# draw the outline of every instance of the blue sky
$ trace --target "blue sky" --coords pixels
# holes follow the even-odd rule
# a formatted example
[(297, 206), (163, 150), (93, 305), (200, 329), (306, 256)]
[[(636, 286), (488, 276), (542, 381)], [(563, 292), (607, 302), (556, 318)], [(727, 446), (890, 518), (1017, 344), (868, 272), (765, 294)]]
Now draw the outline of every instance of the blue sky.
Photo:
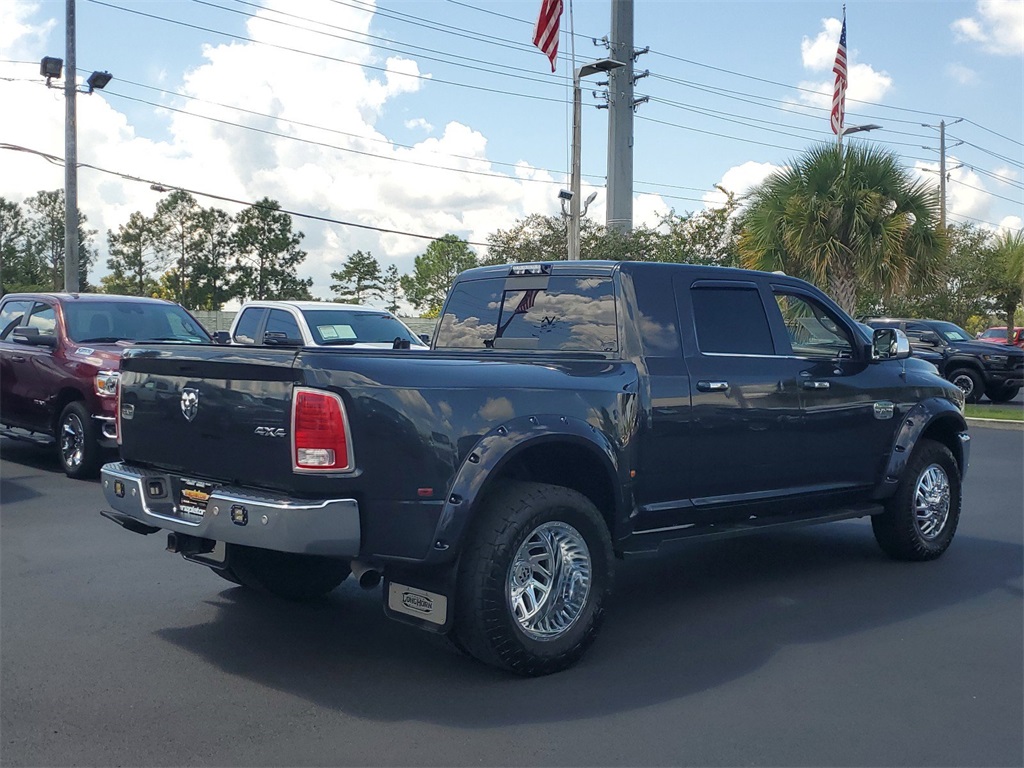
[[(150, 214), (159, 198), (146, 181), (250, 201), (269, 194), (287, 209), (385, 230), (437, 237), (451, 231), (476, 243), (530, 213), (558, 213), (557, 190), (568, 185), (571, 83), (567, 15), (562, 19), (561, 60), (556, 74), (529, 41), (540, 1), (424, 0), (189, 1), (77, 0), (79, 76), (100, 68), (115, 75), (105, 92), (79, 98), (79, 161), (123, 176), (82, 167), (79, 176), (81, 207), (100, 234), (98, 276), (104, 274), (105, 236), (137, 209)], [(717, 201), (716, 183), (740, 194), (815, 142), (833, 142), (827, 115), (842, 3), (635, 0), (635, 45), (652, 51), (638, 58), (637, 94), (651, 97), (635, 114), (634, 220), (652, 225), (668, 210), (697, 210)], [(948, 217), (991, 228), (1024, 226), (1024, 1), (915, 2), (848, 2), (848, 44), (851, 65), (846, 125), (877, 123), (883, 128), (846, 139), (873, 142), (896, 151), (912, 172), (937, 181), (938, 130), (924, 126), (947, 121)], [(0, 143), (63, 155), (63, 106), (60, 92), (43, 87), (36, 62), (44, 55), (64, 57), (64, 1), (7, 0), (0, 9)], [(297, 218), (316, 295), (328, 296), (329, 273), (358, 248), (407, 273), (428, 239)], [(597, 77), (584, 90), (583, 153), (584, 193), (599, 192), (589, 215), (603, 222), (607, 112), (593, 108)], [(62, 186), (62, 170), (33, 154), (0, 150), (0, 194), (18, 201), (40, 189)], [(573, 4), (577, 65), (607, 55), (592, 39), (607, 35), (610, 27), (611, 0), (577, 0)], [(200, 202), (234, 211), (240, 206), (199, 196)]]

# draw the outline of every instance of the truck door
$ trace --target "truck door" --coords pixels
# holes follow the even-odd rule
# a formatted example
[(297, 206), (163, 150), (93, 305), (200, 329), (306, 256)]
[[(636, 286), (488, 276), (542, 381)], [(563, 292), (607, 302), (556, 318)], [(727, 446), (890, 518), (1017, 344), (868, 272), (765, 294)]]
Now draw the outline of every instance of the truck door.
[[(52, 408), (52, 395), (59, 391), (64, 374), (55, 357), (55, 349), (45, 346), (31, 346), (15, 345), (21, 348), (21, 354), (27, 359), (14, 388), (24, 406), (23, 423), (26, 428), (49, 432), (54, 414), (48, 409)], [(56, 311), (54, 306), (37, 300), (23, 325), (37, 329), (40, 334), (56, 335)]]
[(811, 449), (801, 440), (801, 413), (798, 365), (778, 351), (766, 310), (764, 294), (755, 282), (738, 280), (699, 280), (686, 285), (677, 277), (676, 292), (690, 385), (692, 406), (691, 421), (690, 485), (697, 523), (711, 510), (740, 503), (767, 501), (788, 495), (804, 482), (803, 466)]
[(29, 348), (24, 345), (14, 343), (11, 339), (11, 334), (15, 328), (25, 325), (33, 301), (22, 299), (11, 299), (4, 302), (0, 308), (0, 420), (6, 424), (22, 426), (26, 423), (28, 406), (25, 400), (25, 388), (22, 380), (29, 375)]
[(847, 319), (811, 293), (794, 286), (772, 285), (774, 301), (769, 311), (773, 321), (786, 329), (783, 341), (796, 366), (803, 419), (799, 433), (804, 458), (801, 470), (803, 483), (820, 491), (833, 493), (871, 486), (878, 480), (897, 428), (901, 393), (907, 391), (899, 378), (900, 366), (870, 362), (866, 349)]

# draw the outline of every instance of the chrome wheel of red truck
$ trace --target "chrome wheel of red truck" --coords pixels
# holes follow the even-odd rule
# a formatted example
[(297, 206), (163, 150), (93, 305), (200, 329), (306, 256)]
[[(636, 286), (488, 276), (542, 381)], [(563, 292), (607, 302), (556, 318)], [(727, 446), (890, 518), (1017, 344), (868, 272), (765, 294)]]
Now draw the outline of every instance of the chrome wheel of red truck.
[(82, 402), (75, 401), (67, 405), (62, 412), (58, 429), (58, 440), (59, 454), (62, 466), (67, 476), (75, 479), (96, 476), (100, 462), (100, 449), (96, 427)]

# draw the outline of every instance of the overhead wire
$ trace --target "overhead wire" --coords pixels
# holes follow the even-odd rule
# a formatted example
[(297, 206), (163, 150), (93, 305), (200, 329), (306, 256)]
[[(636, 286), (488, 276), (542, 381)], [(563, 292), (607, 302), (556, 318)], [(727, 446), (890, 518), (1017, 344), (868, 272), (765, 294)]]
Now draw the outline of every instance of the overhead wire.
[[(86, 168), (121, 178), (130, 181), (147, 184), (153, 187), (171, 190), (179, 190), (193, 195), (256, 208), (262, 207), (258, 202), (242, 200), (228, 196), (145, 178), (86, 163), (78, 163), (77, 167)], [(384, 233), (428, 240), (439, 240), (443, 235), (430, 235), (370, 225), (282, 208), (275, 208), (274, 210), (301, 218)], [(38, 156), (53, 164), (64, 165), (64, 158), (48, 153), (17, 145), (0, 142), (0, 149), (22, 152)], [(466, 244), (484, 247), (488, 247), (488, 243), (465, 240)]]

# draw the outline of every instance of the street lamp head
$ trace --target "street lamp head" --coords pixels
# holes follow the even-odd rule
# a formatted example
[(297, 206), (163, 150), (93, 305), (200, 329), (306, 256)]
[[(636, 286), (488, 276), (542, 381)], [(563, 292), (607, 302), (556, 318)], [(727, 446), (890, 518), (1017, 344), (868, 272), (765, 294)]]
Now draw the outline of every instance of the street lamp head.
[(108, 84), (112, 78), (112, 76), (109, 72), (103, 71), (95, 71), (87, 78), (87, 84), (89, 88), (89, 93), (91, 93), (95, 90), (103, 89)]
[(47, 84), (51, 78), (61, 78), (63, 64), (63, 60), (55, 57), (42, 57), (40, 64), (40, 74), (47, 78)]
[(608, 72), (626, 66), (623, 62), (608, 58), (599, 60), (582, 65), (575, 73), (578, 79), (600, 72)]
[(852, 126), (846, 127), (842, 132), (843, 136), (853, 133), (881, 129), (882, 126), (875, 124), (865, 124), (867, 125)]

